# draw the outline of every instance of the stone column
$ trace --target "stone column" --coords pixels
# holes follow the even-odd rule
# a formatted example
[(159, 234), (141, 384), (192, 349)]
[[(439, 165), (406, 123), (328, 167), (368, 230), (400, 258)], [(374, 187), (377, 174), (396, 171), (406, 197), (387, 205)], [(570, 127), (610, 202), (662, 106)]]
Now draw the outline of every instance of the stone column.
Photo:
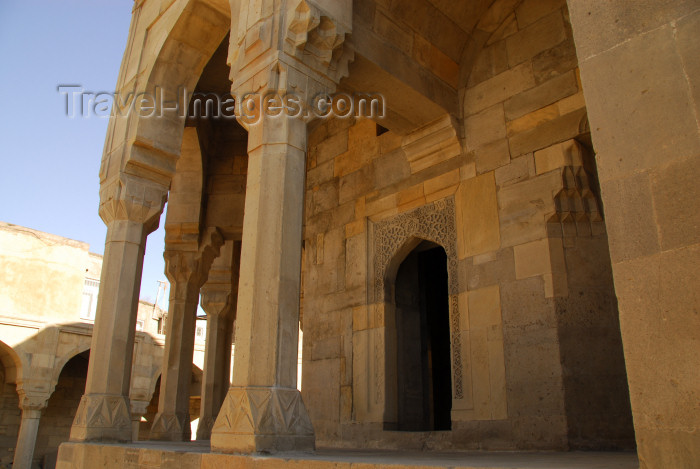
[[(211, 446), (214, 451), (250, 453), (264, 451), (313, 450), (315, 440), (312, 426), (300, 394), (296, 387), (300, 290), (300, 269), (304, 195), (307, 121), (314, 116), (306, 106), (317, 94), (333, 92), (340, 78), (347, 73), (347, 64), (353, 54), (351, 48), (343, 48), (345, 35), (351, 32), (352, 2), (316, 0), (264, 0), (258, 3), (238, 2), (239, 11), (233, 11), (229, 53), (233, 93), (239, 97), (237, 102), (240, 120), (248, 129), (248, 169), (243, 227), (240, 277), (235, 329), (236, 347), (233, 382), (212, 431)], [(258, 105), (252, 110), (248, 99), (239, 99), (251, 92)], [(300, 106), (285, 107), (287, 94)], [(271, 93), (278, 99), (267, 100)]]
[(16, 445), (12, 468), (20, 469), (31, 469), (34, 454), (37, 435), (40, 422), (41, 416), (48, 403), (48, 396), (31, 396), (27, 394), (20, 388), (18, 391), (20, 395), (20, 406), (22, 410), (21, 422)]
[(240, 254), (240, 241), (227, 240), (221, 250), (221, 254), (213, 263), (206, 283), (201, 290), (201, 306), (207, 314), (207, 331), (201, 395), (200, 417), (197, 432), (197, 440), (208, 440), (211, 436), (211, 430), (230, 385), (232, 332), (237, 295)]
[(231, 288), (229, 283), (229, 291), (207, 288), (208, 283), (202, 289), (201, 303), (202, 307), (207, 314), (207, 326), (205, 356), (203, 375), (199, 424), (197, 430), (197, 440), (210, 440), (213, 425), (230, 385), (230, 367), (232, 336), (233, 316), (235, 296), (231, 294)]
[(700, 297), (700, 193), (698, 181), (700, 177), (700, 35), (700, 11), (698, 2), (637, 2), (632, 9), (626, 0), (600, 2), (568, 0), (568, 3), (593, 141), (597, 154), (597, 166), (605, 214), (635, 431), (640, 468), (695, 468), (700, 460), (700, 356), (698, 352)]
[(304, 120), (284, 117), (272, 118), (263, 116), (260, 122), (249, 129), (248, 151), (249, 157), (236, 326), (236, 351), (233, 382), (214, 426), (211, 439), (213, 450), (246, 453), (262, 451), (309, 450), (314, 448), (313, 429), (300, 394), (296, 388), (302, 220), (305, 174), (306, 130)]
[(223, 240), (216, 230), (210, 230), (206, 241), (198, 251), (190, 251), (168, 250), (167, 245), (164, 256), (166, 260), (166, 273), (171, 283), (169, 308), (166, 326), (166, 339), (162, 372), (158, 412), (155, 417), (150, 434), (151, 440), (189, 441), (191, 437), (189, 405), (196, 316), (200, 288), (206, 279), (212, 261), (217, 256)]
[(102, 185), (100, 215), (108, 227), (98, 300), (97, 313), (94, 325), (85, 393), (82, 398), (71, 429), (70, 438), (74, 441), (107, 440), (130, 441), (132, 437), (129, 397), (137, 311), (143, 261), (147, 235), (157, 228), (168, 189), (153, 182), (122, 173), (117, 180)]
[(141, 419), (146, 413), (149, 402), (140, 400), (133, 400), (133, 398), (130, 402), (131, 407), (132, 433), (132, 441), (139, 441), (139, 436)]

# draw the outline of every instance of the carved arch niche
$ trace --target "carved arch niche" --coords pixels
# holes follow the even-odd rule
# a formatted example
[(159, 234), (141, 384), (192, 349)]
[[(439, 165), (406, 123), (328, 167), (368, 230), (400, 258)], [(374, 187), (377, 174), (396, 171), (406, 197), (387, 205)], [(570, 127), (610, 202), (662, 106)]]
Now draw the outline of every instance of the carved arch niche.
[(471, 393), (468, 345), (465, 349), (461, 324), (457, 247), (456, 242), (456, 223), (454, 198), (449, 197), (375, 223), (370, 223), (368, 259), (369, 270), (368, 281), (368, 330), (355, 339), (355, 346), (359, 347), (354, 379), (355, 411), (356, 418), (361, 421), (382, 423), (385, 430), (396, 430), (398, 406), (397, 401), (397, 348), (395, 292), (394, 287), (399, 268), (408, 255), (423, 242), (443, 248), (446, 254), (451, 378), (452, 394), (452, 416), (458, 410), (471, 408)]

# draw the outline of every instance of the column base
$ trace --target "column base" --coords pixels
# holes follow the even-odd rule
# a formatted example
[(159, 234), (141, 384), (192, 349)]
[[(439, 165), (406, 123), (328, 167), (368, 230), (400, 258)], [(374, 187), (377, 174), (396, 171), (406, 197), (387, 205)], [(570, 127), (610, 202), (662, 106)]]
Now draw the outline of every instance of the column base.
[(299, 391), (294, 388), (248, 387), (231, 387), (228, 392), (212, 430), (211, 439), (211, 451), (230, 453), (243, 453), (295, 451), (313, 451), (315, 447), (315, 438), (313, 428)]
[(70, 441), (107, 441), (130, 442), (132, 438), (132, 427), (128, 397), (119, 395), (89, 394), (82, 396), (70, 433)]
[(211, 440), (211, 433), (215, 422), (215, 418), (210, 416), (204, 417), (200, 416), (197, 429), (196, 436), (196, 440)]
[(150, 432), (149, 440), (166, 441), (191, 441), (191, 436), (190, 417), (189, 413), (178, 413), (174, 414), (158, 412), (155, 417)]

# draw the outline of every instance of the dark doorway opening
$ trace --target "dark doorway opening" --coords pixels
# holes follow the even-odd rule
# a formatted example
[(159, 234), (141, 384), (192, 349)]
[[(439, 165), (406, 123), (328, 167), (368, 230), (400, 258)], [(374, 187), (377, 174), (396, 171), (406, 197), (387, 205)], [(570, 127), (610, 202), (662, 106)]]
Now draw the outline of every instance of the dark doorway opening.
[(418, 431), (451, 430), (452, 385), (451, 377), (447, 257), (444, 248), (425, 240), (409, 254), (399, 267), (396, 278), (395, 289), (397, 348), (397, 391), (398, 417), (397, 426), (399, 431)]

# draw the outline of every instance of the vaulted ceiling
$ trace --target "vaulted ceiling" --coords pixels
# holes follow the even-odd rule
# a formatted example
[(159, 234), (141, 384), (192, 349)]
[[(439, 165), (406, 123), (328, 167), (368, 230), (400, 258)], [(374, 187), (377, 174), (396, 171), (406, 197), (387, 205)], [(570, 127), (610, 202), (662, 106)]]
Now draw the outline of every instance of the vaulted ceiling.
[(341, 88), (348, 91), (382, 93), (389, 104), (389, 118), (386, 126), (402, 134), (438, 118), (447, 113), (459, 117), (459, 90), (465, 83), (476, 53), (507, 16), (512, 13), (521, 0), (353, 0), (353, 32), (350, 40), (355, 50), (355, 60), (350, 66), (350, 75), (341, 82)]

